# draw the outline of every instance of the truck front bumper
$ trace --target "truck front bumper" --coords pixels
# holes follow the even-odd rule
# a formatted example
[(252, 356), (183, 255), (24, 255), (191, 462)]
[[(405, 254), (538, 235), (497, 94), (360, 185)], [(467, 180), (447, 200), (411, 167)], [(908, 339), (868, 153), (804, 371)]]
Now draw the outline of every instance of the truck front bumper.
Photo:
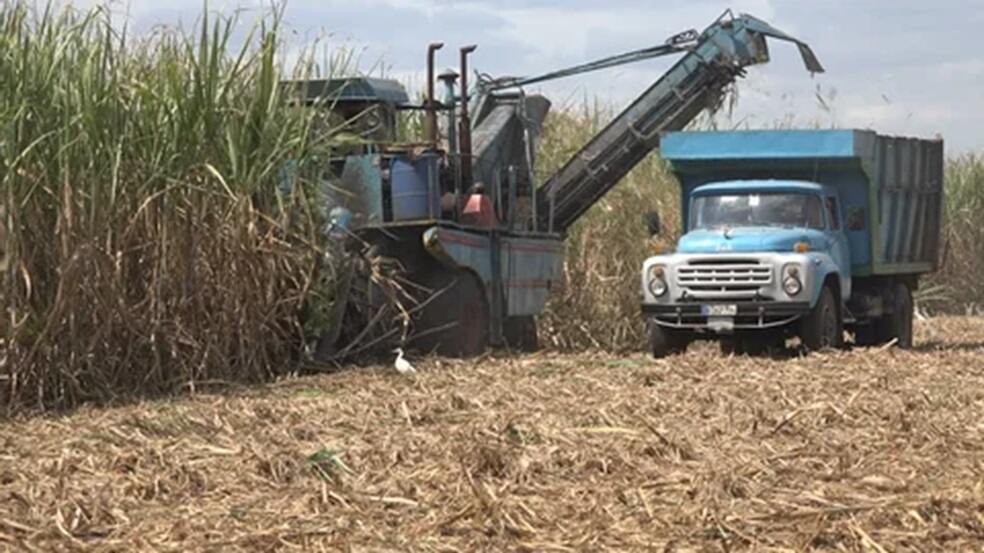
[(708, 314), (708, 306), (719, 304), (689, 302), (683, 303), (642, 304), (643, 315), (649, 320), (663, 327), (701, 331), (710, 331), (725, 332), (731, 330), (746, 330), (776, 328), (784, 326), (795, 321), (810, 311), (810, 302), (752, 301), (742, 301), (726, 304), (735, 306), (735, 314), (731, 316), (717, 316)]

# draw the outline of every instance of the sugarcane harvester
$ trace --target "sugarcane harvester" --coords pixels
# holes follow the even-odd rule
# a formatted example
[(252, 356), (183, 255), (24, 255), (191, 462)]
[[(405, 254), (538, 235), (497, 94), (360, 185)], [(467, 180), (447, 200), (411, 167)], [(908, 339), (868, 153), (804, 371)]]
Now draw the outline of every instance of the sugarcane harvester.
[[(402, 343), (420, 350), (463, 356), (477, 354), (490, 345), (529, 349), (536, 347), (536, 317), (544, 308), (551, 289), (561, 276), (565, 233), (585, 212), (658, 146), (661, 133), (683, 129), (706, 108), (715, 108), (746, 67), (769, 61), (766, 37), (794, 42), (811, 74), (824, 71), (808, 45), (751, 16), (725, 13), (703, 32), (690, 31), (675, 35), (663, 44), (531, 78), (479, 78), (472, 88), (468, 83), (470, 45), (460, 50), (460, 73), (448, 72), (435, 77), (435, 57), (442, 44), (429, 45), (426, 99), (413, 105), (400, 85), (393, 81), (364, 78), (295, 82), (307, 102), (341, 114), (363, 140), (329, 164), (326, 176), (333, 233), (362, 258), (362, 269), (341, 273), (328, 329), (317, 348), (320, 357), (344, 355), (371, 345)], [(554, 174), (538, 185), (536, 174), (536, 143), (551, 103), (541, 95), (525, 93), (525, 86), (672, 54), (682, 54), (679, 60)], [(424, 138), (415, 142), (397, 141), (397, 114), (410, 111), (423, 115)], [(444, 99), (438, 101), (435, 91), (438, 79), (444, 84)], [(386, 304), (400, 305), (386, 312)]]

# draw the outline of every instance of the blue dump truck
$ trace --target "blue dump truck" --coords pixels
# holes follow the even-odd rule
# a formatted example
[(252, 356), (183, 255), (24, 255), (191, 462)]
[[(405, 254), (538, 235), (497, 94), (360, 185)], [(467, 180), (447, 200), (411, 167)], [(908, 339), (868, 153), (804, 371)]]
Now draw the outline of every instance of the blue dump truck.
[[(642, 274), (642, 306), (652, 352), (657, 358), (684, 351), (693, 339), (716, 339), (725, 353), (759, 354), (784, 345), (787, 338), (798, 337), (806, 350), (841, 347), (847, 330), (857, 344), (867, 346), (890, 343), (906, 348), (912, 345), (913, 296), (920, 276), (937, 268), (940, 249), (944, 157), (942, 141), (884, 136), (866, 130), (806, 130), (800, 131), (683, 132), (666, 134), (661, 141), (661, 156), (668, 161), (681, 186), (683, 232), (674, 251), (646, 259)], [(650, 218), (650, 233), (658, 233), (658, 215)]]

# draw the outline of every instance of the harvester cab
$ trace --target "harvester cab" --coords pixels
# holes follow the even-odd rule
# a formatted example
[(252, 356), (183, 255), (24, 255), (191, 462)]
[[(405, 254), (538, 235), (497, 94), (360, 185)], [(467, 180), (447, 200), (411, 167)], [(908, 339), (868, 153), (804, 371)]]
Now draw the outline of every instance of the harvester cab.
[[(536, 348), (536, 318), (562, 274), (563, 238), (568, 228), (636, 165), (658, 146), (661, 133), (684, 128), (705, 108), (715, 108), (728, 87), (751, 65), (768, 62), (766, 36), (796, 43), (810, 72), (823, 71), (809, 46), (755, 18), (727, 12), (703, 32), (685, 31), (659, 45), (528, 78), (494, 78), (481, 75), (470, 88), (468, 61), (476, 46), (460, 48), (460, 70), (435, 75), (436, 54), (444, 45), (433, 43), (427, 49), (427, 92), (421, 104), (410, 104), (402, 87), (393, 81), (366, 79), (302, 83), (307, 101), (318, 101), (346, 120), (360, 140), (331, 164), (327, 196), (335, 212), (346, 212), (347, 231), (362, 247), (361, 274), (339, 293), (329, 331), (317, 351), (340, 357), (374, 344), (398, 344), (451, 355), (476, 355), (488, 345)], [(541, 180), (536, 172), (537, 141), (551, 103), (545, 97), (524, 91), (529, 85), (672, 54), (683, 57), (553, 175)], [(403, 112), (422, 114), (422, 137), (397, 141), (397, 115)], [(437, 98), (438, 79), (444, 87), (442, 100)], [(396, 267), (384, 277), (381, 267)]]
[(358, 137), (366, 142), (382, 143), (395, 141), (397, 129), (397, 111), (409, 104), (409, 98), (403, 86), (395, 80), (362, 77), (321, 80), (295, 81), (286, 83), (295, 89), (295, 93), (305, 106), (318, 108), (324, 115), (324, 123), (333, 127), (344, 127), (344, 132)]

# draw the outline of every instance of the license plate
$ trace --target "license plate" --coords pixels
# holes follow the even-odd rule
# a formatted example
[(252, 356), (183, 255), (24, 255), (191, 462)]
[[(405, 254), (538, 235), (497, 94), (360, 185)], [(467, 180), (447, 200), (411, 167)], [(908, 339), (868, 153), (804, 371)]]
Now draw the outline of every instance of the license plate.
[(733, 304), (715, 304), (711, 305), (702, 305), (702, 314), (706, 316), (715, 317), (733, 317), (737, 315), (737, 305)]

